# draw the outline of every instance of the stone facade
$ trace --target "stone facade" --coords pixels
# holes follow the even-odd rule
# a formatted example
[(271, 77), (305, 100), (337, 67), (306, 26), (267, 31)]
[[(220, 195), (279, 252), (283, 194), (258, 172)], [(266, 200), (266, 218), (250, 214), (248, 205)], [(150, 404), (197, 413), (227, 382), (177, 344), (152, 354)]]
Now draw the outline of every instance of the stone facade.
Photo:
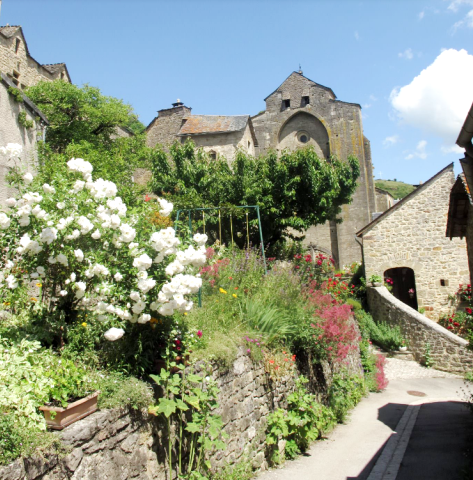
[[(9, 143), (15, 143), (20, 144), (23, 148), (22, 156), (19, 162), (21, 167), (25, 171), (34, 172), (37, 161), (37, 157), (36, 144), (38, 139), (43, 139), (47, 122), (43, 114), (25, 97), (24, 103), (18, 103), (8, 92), (8, 88), (13, 85), (9, 79), (4, 75), (0, 75), (0, 146), (5, 146)], [(10, 197), (16, 194), (16, 191), (6, 185), (5, 178), (11, 168), (16, 165), (12, 161), (0, 154), (0, 207), (5, 205), (5, 200)], [(19, 113), (23, 111), (26, 113), (26, 119), (34, 122), (33, 128), (26, 128), (19, 124), (18, 119)]]
[(5, 26), (0, 28), (0, 72), (6, 74), (16, 86), (22, 89), (26, 87), (34, 85), (43, 80), (48, 81), (52, 81), (58, 79), (63, 79), (64, 81), (71, 82), (65, 63), (43, 65), (39, 63), (31, 56), (21, 27), (19, 26)]
[(374, 319), (378, 322), (386, 322), (394, 326), (399, 326), (417, 362), (424, 362), (428, 344), (430, 347), (430, 358), (435, 368), (439, 370), (461, 373), (471, 372), (473, 365), (473, 353), (468, 348), (468, 341), (452, 333), (391, 295), (385, 287), (368, 287), (367, 294), (369, 308)]
[(434, 320), (450, 312), (449, 295), (453, 295), (461, 284), (468, 283), (469, 276), (466, 243), (464, 239), (455, 238), (451, 240), (445, 236), (449, 203), (450, 192), (455, 180), (453, 164), (451, 164), (392, 207), (357, 234), (362, 239), (366, 278), (376, 275), (383, 277), (387, 270), (395, 268), (408, 268), (414, 270), (415, 280), (415, 289), (418, 305), (425, 309), (425, 315)]
[(396, 202), (393, 196), (388, 192), (377, 187), (375, 188), (376, 198), (376, 204), (378, 212), (383, 212), (387, 210), (393, 206)]
[(324, 225), (313, 227), (306, 232), (305, 244), (319, 247), (323, 251), (330, 251), (339, 267), (361, 259), (361, 249), (353, 237), (356, 231), (371, 221), (371, 214), (377, 211), (369, 140), (363, 135), (363, 131), (360, 105), (339, 101), (331, 89), (318, 84), (303, 76), (301, 72), (293, 72), (278, 88), (265, 99), (266, 110), (252, 118), (258, 143), (257, 154), (273, 150), (280, 151), (287, 148), (291, 150), (309, 145), (313, 146), (320, 157), (328, 159), (332, 154), (342, 160), (351, 155), (356, 156), (360, 163), (360, 173), (359, 186), (354, 194), (352, 204), (343, 206), (341, 215), (342, 223), (328, 222)]
[[(212, 153), (224, 156), (231, 162), (238, 147), (252, 154), (263, 154), (271, 150), (281, 151), (285, 149), (291, 150), (309, 145), (313, 147), (321, 158), (327, 159), (333, 155), (343, 160), (350, 155), (356, 156), (360, 162), (360, 172), (359, 186), (354, 194), (352, 203), (342, 207), (341, 224), (334, 221), (309, 229), (306, 233), (305, 245), (330, 254), (340, 266), (361, 260), (361, 248), (354, 239), (355, 232), (371, 221), (371, 215), (377, 211), (369, 140), (363, 135), (363, 131), (360, 105), (339, 101), (331, 89), (318, 84), (303, 76), (301, 72), (293, 72), (275, 91), (266, 98), (266, 109), (249, 120), (244, 132), (240, 130), (238, 135), (229, 131), (216, 133), (202, 131), (189, 135), (197, 145)], [(183, 136), (186, 120), (192, 120), (191, 109), (178, 102), (170, 109), (160, 110), (157, 117), (151, 122), (147, 129), (148, 145), (168, 144)]]

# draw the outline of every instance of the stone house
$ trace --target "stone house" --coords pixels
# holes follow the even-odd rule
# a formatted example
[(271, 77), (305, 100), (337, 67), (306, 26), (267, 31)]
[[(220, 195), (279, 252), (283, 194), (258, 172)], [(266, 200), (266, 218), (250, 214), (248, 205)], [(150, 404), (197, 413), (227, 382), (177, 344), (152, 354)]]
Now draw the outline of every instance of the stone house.
[(452, 163), (416, 189), (358, 232), (357, 236), (362, 242), (366, 278), (376, 275), (394, 280), (392, 295), (412, 307), (425, 309), (425, 315), (433, 320), (437, 320), (443, 315), (448, 313), (450, 308), (449, 296), (457, 291), (459, 284), (467, 284), (469, 278), (467, 253), (465, 240), (458, 238), (451, 240), (445, 236), (449, 207), (450, 192), (455, 181), (453, 165)]
[(170, 109), (160, 110), (147, 129), (148, 146), (153, 146), (159, 143), (167, 145), (179, 138), (192, 138), (195, 142), (213, 155), (223, 155), (231, 162), (237, 147), (259, 156), (271, 150), (281, 151), (285, 149), (291, 150), (311, 145), (321, 158), (329, 159), (333, 155), (343, 160), (353, 154), (360, 162), (360, 180), (351, 204), (343, 206), (340, 225), (334, 221), (309, 229), (306, 233), (305, 244), (312, 250), (319, 250), (331, 254), (339, 266), (361, 260), (361, 250), (354, 238), (355, 232), (371, 221), (372, 214), (377, 211), (369, 140), (363, 134), (360, 104), (339, 101), (332, 90), (309, 79), (299, 71), (293, 73), (274, 91), (265, 99), (266, 109), (251, 118), (247, 116), (204, 116), (191, 114), (191, 109), (179, 101)]
[(14, 85), (21, 89), (37, 84), (40, 80), (52, 81), (58, 79), (63, 79), (64, 81), (71, 82), (70, 76), (65, 63), (47, 64), (41, 64), (31, 56), (21, 26), (8, 26), (0, 26), (0, 72), (4, 73), (10, 78)]
[(240, 149), (251, 155), (255, 155), (255, 147), (256, 139), (250, 115), (223, 116), (217, 115), (191, 115), (191, 109), (178, 100), (171, 108), (158, 111), (158, 116), (153, 119), (146, 129), (148, 147), (154, 147), (157, 143), (168, 146), (177, 140), (183, 143), (190, 137), (196, 145), (209, 153), (211, 157), (224, 156), (230, 163), (234, 158), (237, 150)]
[(465, 150), (464, 158), (460, 160), (464, 174), (458, 178), (452, 190), (450, 198), (449, 219), (447, 230), (447, 237), (451, 238), (458, 237), (462, 238), (466, 236), (470, 276), (470, 284), (473, 284), (473, 212), (471, 194), (473, 186), (473, 146), (472, 142), (473, 134), (473, 103), (466, 118), (456, 142), (456, 144)]
[[(36, 144), (38, 140), (43, 140), (48, 123), (46, 118), (38, 108), (25, 96), (23, 96), (23, 102), (18, 102), (13, 96), (8, 93), (8, 88), (14, 85), (10, 78), (0, 73), (0, 146), (4, 146), (8, 143), (15, 143), (19, 144), (24, 148), (20, 162), (22, 168), (26, 171), (34, 172), (37, 161), (37, 157)], [(10, 160), (0, 154), (0, 206), (5, 205), (4, 201), (9, 197), (15, 194), (15, 191), (7, 186), (5, 182), (5, 178), (8, 172), (13, 165)], [(31, 127), (25, 126), (20, 123), (20, 112), (24, 112), (25, 120), (32, 123)]]

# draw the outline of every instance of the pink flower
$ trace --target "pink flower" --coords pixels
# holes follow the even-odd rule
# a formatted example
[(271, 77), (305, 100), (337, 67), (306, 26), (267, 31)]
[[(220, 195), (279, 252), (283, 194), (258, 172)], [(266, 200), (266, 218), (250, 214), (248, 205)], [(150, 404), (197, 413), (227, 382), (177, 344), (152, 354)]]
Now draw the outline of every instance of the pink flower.
[(197, 333), (197, 337), (200, 338), (203, 336), (203, 332), (200, 330), (198, 330)]

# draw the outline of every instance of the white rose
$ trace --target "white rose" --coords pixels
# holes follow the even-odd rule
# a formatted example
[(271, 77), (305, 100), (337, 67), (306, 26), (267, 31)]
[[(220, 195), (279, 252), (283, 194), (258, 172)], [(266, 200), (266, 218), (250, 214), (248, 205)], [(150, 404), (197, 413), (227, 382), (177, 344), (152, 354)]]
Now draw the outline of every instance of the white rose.
[(118, 272), (114, 275), (114, 279), (118, 282), (120, 282), (123, 278), (123, 276)]
[(193, 238), (196, 243), (200, 246), (205, 244), (207, 241), (208, 240), (208, 236), (205, 234), (196, 233)]
[(6, 213), (0, 212), (0, 229), (4, 230), (8, 228), (9, 228), (11, 222), (10, 218), (5, 214)]
[(98, 229), (94, 231), (91, 235), (92, 238), (95, 239), (100, 239), (101, 235), (100, 231)]
[(54, 187), (49, 185), (50, 184), (45, 183), (42, 188), (45, 193), (55, 193), (55, 191), (56, 191)]
[(115, 341), (119, 339), (123, 336), (125, 332), (123, 329), (113, 327), (103, 334), (104, 336), (107, 340), (111, 341)]
[(27, 172), (27, 173), (23, 175), (23, 179), (26, 185), (32, 183), (33, 179), (33, 175), (31, 173)]
[(79, 262), (82, 262), (84, 258), (84, 254), (82, 250), (80, 249), (76, 249), (78, 250), (74, 250), (74, 254), (76, 258)]
[(17, 203), (15, 199), (13, 198), (8, 198), (5, 203), (9, 207), (14, 207), (16, 204)]

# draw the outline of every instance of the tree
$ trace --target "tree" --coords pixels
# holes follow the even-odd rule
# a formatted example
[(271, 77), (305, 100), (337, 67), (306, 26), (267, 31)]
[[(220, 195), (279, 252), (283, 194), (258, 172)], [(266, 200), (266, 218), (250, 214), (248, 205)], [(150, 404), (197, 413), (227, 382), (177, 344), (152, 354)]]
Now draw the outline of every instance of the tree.
[(43, 81), (27, 89), (25, 93), (36, 104), (49, 120), (50, 124), (47, 130), (46, 139), (53, 151), (62, 153), (70, 143), (77, 143), (85, 141), (94, 145), (110, 144), (118, 126), (126, 126), (133, 129), (138, 128), (137, 119), (130, 105), (124, 104), (122, 100), (102, 95), (98, 88), (85, 85), (81, 88), (62, 80), (57, 80), (52, 82)]
[[(234, 215), (235, 231), (244, 231), (246, 218), (239, 218), (234, 206), (255, 205), (260, 206), (264, 242), (273, 245), (285, 238), (294, 238), (289, 227), (301, 234), (311, 226), (337, 218), (343, 204), (349, 203), (356, 188), (356, 181), (359, 175), (359, 164), (357, 159), (351, 155), (345, 163), (333, 157), (328, 161), (320, 159), (313, 148), (309, 147), (292, 152), (283, 152), (279, 159), (275, 152), (255, 158), (241, 152), (237, 153), (235, 161), (230, 168), (225, 159), (211, 159), (202, 150), (197, 150), (191, 141), (182, 145), (175, 143), (168, 153), (158, 147), (151, 157), (153, 175), (152, 186), (155, 194), (168, 196), (179, 209), (202, 207), (223, 207)], [(255, 244), (260, 243), (256, 217), (251, 219), (251, 241)], [(243, 240), (234, 239), (242, 245)]]

